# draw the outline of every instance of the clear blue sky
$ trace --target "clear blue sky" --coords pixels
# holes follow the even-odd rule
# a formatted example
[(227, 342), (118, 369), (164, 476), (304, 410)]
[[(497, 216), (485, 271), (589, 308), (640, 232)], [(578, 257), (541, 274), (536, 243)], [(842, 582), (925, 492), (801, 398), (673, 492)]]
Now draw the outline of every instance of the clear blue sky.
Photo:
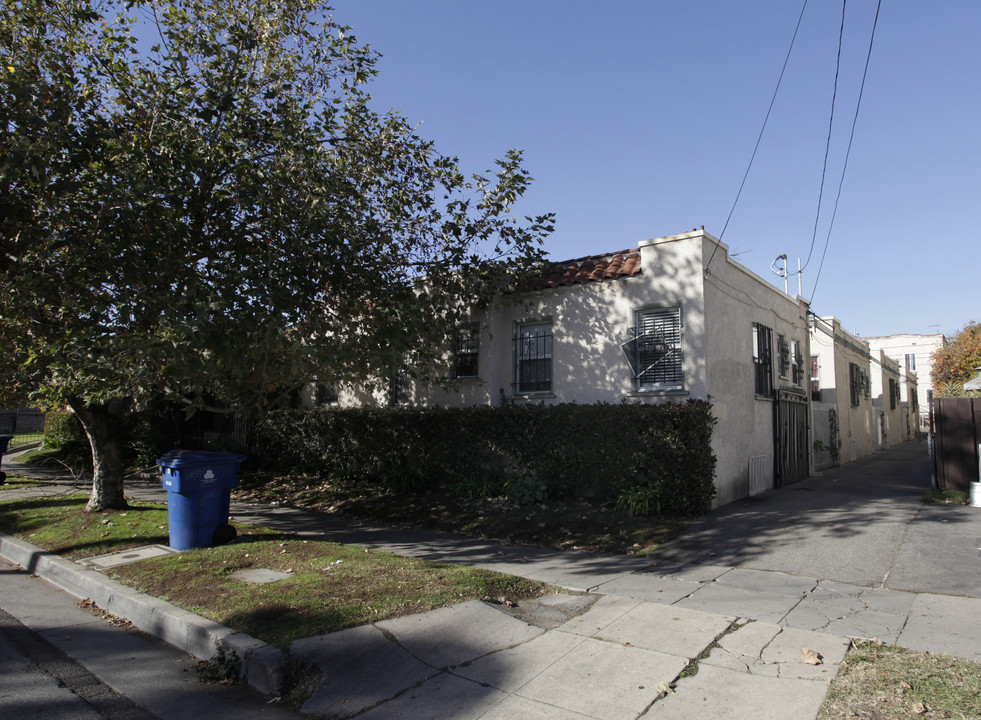
[[(803, 0), (472, 0), (335, 0), (334, 18), (383, 55), (371, 91), (378, 109), (398, 109), (446, 154), (459, 156), (465, 171), (486, 171), (509, 147), (521, 148), (535, 183), (518, 209), (522, 214), (557, 213), (557, 226), (545, 249), (556, 260), (633, 247), (643, 239), (684, 232), (701, 225), (728, 244), (740, 263), (782, 288), (769, 266), (781, 252), (804, 263), (812, 245), (831, 110), (842, 3), (810, 0), (760, 148), (727, 228), (726, 222), (761, 129), (800, 13)], [(822, 206), (812, 257), (803, 274), (805, 292), (817, 314), (839, 316), (846, 328), (867, 336), (907, 332), (952, 334), (972, 319), (981, 320), (981, 54), (978, 50), (981, 4), (975, 0), (883, 0), (858, 120), (834, 225), (828, 234), (876, 10), (876, 0), (851, 0), (847, 5), (834, 120)], [(815, 288), (826, 239), (828, 252)]]

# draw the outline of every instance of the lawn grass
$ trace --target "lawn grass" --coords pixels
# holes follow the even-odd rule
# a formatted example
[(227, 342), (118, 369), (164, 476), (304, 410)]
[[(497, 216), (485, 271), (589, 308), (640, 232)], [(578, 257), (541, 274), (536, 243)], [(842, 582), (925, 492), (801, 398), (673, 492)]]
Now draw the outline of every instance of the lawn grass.
[(551, 501), (520, 506), (501, 498), (467, 498), (445, 492), (417, 493), (395, 493), (383, 487), (341, 483), (313, 476), (285, 476), (250, 474), (242, 477), (234, 493), (236, 497), (257, 502), (272, 502), (330, 512), (341, 512), (363, 519), (390, 525), (430, 529), (559, 549), (645, 556), (679, 533), (692, 519), (655, 516), (637, 516), (611, 506), (591, 501)]
[(912, 718), (970, 720), (981, 718), (981, 663), (932, 653), (920, 652), (883, 644), (877, 641), (855, 641), (830, 688), (817, 720), (851, 720), (855, 718), (866, 718), (870, 720), (908, 720)]
[[(293, 640), (472, 600), (482, 600), (508, 605), (557, 590), (547, 584), (477, 568), (430, 562), (237, 524), (239, 536), (234, 543), (216, 548), (193, 550), (112, 568), (111, 574), (125, 584), (282, 648)], [(86, 496), (75, 494), (0, 502), (0, 530), (21, 537), (41, 547), (73, 559), (118, 552), (147, 544), (168, 544), (166, 506), (135, 502), (128, 510), (85, 513)], [(254, 569), (279, 570), (287, 576), (273, 583), (255, 584), (232, 577), (236, 571)]]
[(970, 501), (970, 494), (966, 491), (934, 489), (930, 489), (921, 495), (921, 501), (925, 504), (953, 504), (968, 505)]

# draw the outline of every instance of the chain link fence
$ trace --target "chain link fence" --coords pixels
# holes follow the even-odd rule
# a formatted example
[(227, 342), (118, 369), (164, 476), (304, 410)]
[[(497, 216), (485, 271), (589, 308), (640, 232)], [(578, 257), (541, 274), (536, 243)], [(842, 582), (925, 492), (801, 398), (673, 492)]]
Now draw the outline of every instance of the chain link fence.
[(0, 409), (0, 435), (8, 435), (13, 436), (8, 446), (8, 451), (22, 446), (42, 442), (44, 435), (45, 414), (39, 410), (24, 408), (13, 410)]

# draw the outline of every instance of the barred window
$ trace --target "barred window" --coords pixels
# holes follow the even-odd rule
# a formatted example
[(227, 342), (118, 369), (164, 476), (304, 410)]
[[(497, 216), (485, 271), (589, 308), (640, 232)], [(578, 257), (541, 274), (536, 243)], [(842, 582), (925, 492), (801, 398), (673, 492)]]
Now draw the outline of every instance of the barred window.
[(777, 337), (779, 373), (780, 378), (788, 378), (791, 364), (791, 356), (790, 347), (783, 333), (779, 333)]
[(795, 339), (791, 344), (791, 352), (792, 380), (795, 385), (799, 386), (803, 386), (804, 378), (804, 371), (803, 358), (800, 347), (800, 341)]
[(772, 358), (772, 329), (759, 323), (753, 323), (753, 358), (755, 378), (755, 395), (763, 398), (772, 398), (774, 394)]
[(548, 392), (552, 390), (552, 327), (549, 321), (539, 323), (527, 323), (518, 325), (514, 342), (515, 382), (516, 393)]
[(456, 332), (454, 354), (454, 377), (459, 378), (477, 377), (479, 373), (479, 323), (470, 323), (458, 327)]
[(681, 314), (680, 306), (646, 309), (637, 312), (633, 339), (624, 344), (623, 348), (635, 379), (638, 390), (663, 390), (682, 389), (684, 385)]

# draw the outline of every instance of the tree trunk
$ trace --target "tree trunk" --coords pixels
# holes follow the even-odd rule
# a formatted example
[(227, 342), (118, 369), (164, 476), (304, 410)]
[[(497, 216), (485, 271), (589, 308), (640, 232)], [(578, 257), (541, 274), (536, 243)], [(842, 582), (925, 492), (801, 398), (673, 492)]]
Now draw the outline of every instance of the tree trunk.
[(125, 509), (128, 505), (124, 496), (122, 453), (117, 419), (111, 414), (107, 404), (89, 404), (77, 398), (69, 400), (69, 405), (80, 421), (89, 441), (92, 453), (93, 467), (93, 483), (89, 501), (86, 506), (86, 511), (93, 512), (109, 509)]

